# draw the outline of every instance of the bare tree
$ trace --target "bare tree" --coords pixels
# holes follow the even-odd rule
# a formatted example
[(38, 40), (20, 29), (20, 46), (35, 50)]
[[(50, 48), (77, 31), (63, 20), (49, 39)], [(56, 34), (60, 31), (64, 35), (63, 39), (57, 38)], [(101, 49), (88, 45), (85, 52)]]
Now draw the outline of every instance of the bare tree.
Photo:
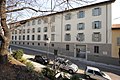
[[(26, 13), (32, 12), (32, 14), (38, 14), (42, 15), (42, 13), (46, 13), (57, 12), (57, 10), (60, 11), (60, 9), (63, 10), (66, 8), (70, 9), (71, 8), (75, 8), (71, 5), (74, 3), (79, 4), (77, 5), (81, 5), (84, 1), (86, 3), (89, 1), (83, 0), (0, 0), (0, 23), (1, 21), (0, 25), (1, 24), (0, 28), (1, 26), (0, 33), (0, 38), (1, 42), (0, 49), (0, 63), (2, 64), (6, 64), (8, 61), (8, 53), (9, 55), (8, 49), (11, 39), (11, 31), (7, 24), (7, 21), (16, 21), (19, 16), (19, 15), (22, 16), (24, 15), (22, 14), (25, 9), (28, 12)], [(18, 23), (18, 25), (21, 25), (26, 23), (25, 19), (23, 22)], [(48, 4), (46, 3), (51, 3), (51, 5), (47, 5)], [(48, 6), (47, 8), (46, 5)], [(28, 13), (27, 16), (29, 15)], [(30, 17), (32, 16), (31, 14)], [(94, 1), (96, 0), (92, 0)], [(16, 16), (17, 18), (15, 18)]]

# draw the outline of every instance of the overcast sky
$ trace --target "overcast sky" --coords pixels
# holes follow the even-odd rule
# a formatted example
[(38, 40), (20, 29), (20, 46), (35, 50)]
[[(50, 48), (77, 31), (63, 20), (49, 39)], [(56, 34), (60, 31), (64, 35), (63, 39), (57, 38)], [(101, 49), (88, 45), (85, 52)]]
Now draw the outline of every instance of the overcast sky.
[(120, 24), (120, 0), (116, 0), (112, 5), (112, 24)]
[[(116, 0), (114, 3), (112, 3), (112, 24), (120, 24), (120, 0)], [(35, 5), (34, 8), (36, 8), (36, 9), (42, 9), (43, 10), (49, 9), (49, 11), (51, 6), (50, 6), (50, 2), (51, 0), (44, 0), (41, 2), (41, 0), (37, 0), (39, 4), (38, 5), (36, 3)], [(37, 13), (33, 11), (33, 12), (29, 10), (26, 10), (25, 14), (23, 14), (24, 13), (24, 11), (21, 11), (22, 14), (20, 15), (21, 17), (20, 18), (18, 17), (18, 20), (22, 20), (23, 19), (29, 18), (33, 16), (40, 16), (42, 14), (39, 12), (39, 13)], [(80, 6), (87, 5), (87, 3), (82, 5), (80, 4), (78, 5), (77, 4), (71, 3), (71, 5), (74, 7), (75, 6), (75, 7), (80, 7)], [(102, 2), (102, 1), (108, 1), (108, 0), (88, 0), (88, 1), (95, 1), (95, 4), (97, 2), (98, 3), (98, 2)], [(38, 7), (40, 4), (43, 4), (43, 7), (42, 8), (41, 7)], [(60, 10), (58, 8), (62, 9), (60, 7), (57, 8), (56, 6), (56, 10)], [(50, 1), (46, 3), (45, 1)], [(63, 10), (65, 6), (63, 5)], [(44, 15), (47, 13), (44, 13)], [(14, 15), (17, 16), (17, 14)], [(44, 2), (42, 3), (42, 2)], [(90, 4), (88, 3), (88, 4)], [(61, 0), (60, 0), (61, 1)], [(76, 1), (76, 0), (75, 0)], [(79, 0), (78, 0), (79, 1)], [(39, 2), (40, 2), (40, 3)], [(44, 4), (43, 3), (44, 3)], [(47, 5), (47, 6), (46, 6)], [(18, 15), (19, 15), (19, 14)]]

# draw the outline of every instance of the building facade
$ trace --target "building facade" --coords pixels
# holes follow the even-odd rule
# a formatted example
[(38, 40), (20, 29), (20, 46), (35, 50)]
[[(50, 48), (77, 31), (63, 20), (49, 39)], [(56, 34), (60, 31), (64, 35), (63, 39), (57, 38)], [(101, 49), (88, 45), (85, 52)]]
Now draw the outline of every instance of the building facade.
[[(59, 12), (33, 18), (25, 20), (27, 22), (21, 26), (20, 26), (13, 31), (12, 34), (12, 40), (11, 44), (18, 45), (24, 45), (24, 46), (36, 48), (44, 51), (49, 50), (46, 48), (50, 48), (49, 49), (50, 52), (54, 52), (54, 48), (58, 50), (58, 54), (63, 55), (75, 57), (85, 57), (86, 52), (90, 54), (91, 55), (100, 55), (111, 56), (112, 50), (111, 43), (111, 25), (112, 27), (111, 18), (111, 3), (115, 0), (111, 0), (109, 1), (108, 1), (92, 4), (84, 6), (77, 8), (72, 9)], [(16, 23), (14, 23), (10, 25), (11, 27), (15, 26)], [(47, 40), (50, 39), (49, 41)]]
[(112, 57), (119, 58), (120, 52), (120, 24), (113, 24), (112, 27)]

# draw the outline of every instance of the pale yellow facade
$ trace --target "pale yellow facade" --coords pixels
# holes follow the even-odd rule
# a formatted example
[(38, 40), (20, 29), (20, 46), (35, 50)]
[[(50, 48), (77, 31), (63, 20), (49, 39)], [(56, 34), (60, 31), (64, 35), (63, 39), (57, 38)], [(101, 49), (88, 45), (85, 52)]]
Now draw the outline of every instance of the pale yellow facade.
[(118, 38), (120, 38), (120, 24), (114, 24), (112, 27), (112, 57), (119, 58), (119, 54), (120, 44), (118, 44)]

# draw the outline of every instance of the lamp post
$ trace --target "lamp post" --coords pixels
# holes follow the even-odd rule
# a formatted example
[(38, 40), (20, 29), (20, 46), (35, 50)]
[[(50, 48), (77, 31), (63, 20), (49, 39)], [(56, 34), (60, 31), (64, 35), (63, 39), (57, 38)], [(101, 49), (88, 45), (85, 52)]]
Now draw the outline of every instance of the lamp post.
[(48, 49), (47, 56), (48, 58), (49, 50), (49, 45), (51, 41), (49, 37), (48, 40), (46, 42), (48, 45)]

